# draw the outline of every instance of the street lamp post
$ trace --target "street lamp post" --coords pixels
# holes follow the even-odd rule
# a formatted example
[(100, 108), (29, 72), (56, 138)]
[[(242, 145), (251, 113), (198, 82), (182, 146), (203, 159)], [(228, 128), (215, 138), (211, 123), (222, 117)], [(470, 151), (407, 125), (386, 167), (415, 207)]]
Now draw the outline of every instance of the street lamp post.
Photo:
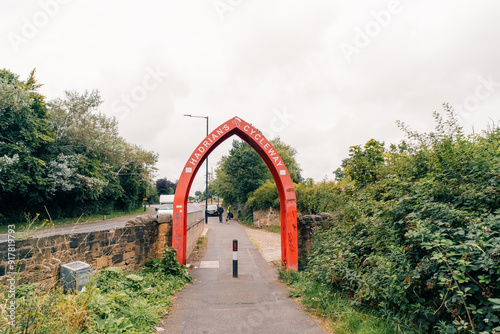
[[(206, 189), (205, 194), (206, 192), (205, 207), (205, 224), (209, 223), (208, 222), (207, 213), (208, 197), (208, 157), (207, 155), (206, 162)], [(209, 130), (209, 117), (207, 116), (197, 116), (186, 114), (184, 114), (184, 116), (196, 118), (205, 118), (206, 120), (206, 135), (208, 138)]]

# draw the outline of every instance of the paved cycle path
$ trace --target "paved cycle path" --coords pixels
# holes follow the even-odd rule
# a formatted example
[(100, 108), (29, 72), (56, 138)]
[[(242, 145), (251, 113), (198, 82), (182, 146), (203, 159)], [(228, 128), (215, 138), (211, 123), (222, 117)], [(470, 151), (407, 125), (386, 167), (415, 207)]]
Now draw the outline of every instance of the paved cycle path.
[[(200, 263), (193, 264), (198, 268), (189, 271), (193, 278), (193, 283), (178, 294), (171, 312), (162, 322), (161, 326), (166, 330), (161, 333), (192, 334), (256, 333), (262, 334), (297, 333), (309, 334), (324, 333), (315, 321), (300, 308), (298, 304), (287, 296), (287, 289), (277, 281), (277, 276), (274, 267), (266, 261), (247, 235), (244, 227), (233, 221), (228, 224), (218, 222), (218, 217), (210, 217), (208, 226), (208, 247)], [(238, 239), (238, 278), (232, 278), (232, 239)]]

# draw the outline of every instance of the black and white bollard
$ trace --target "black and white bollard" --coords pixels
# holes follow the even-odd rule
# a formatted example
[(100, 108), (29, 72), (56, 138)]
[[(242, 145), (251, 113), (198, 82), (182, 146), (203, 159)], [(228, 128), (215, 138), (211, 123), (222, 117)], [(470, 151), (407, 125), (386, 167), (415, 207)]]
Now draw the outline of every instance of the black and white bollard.
[(233, 241), (233, 277), (237, 278), (238, 276), (238, 260), (237, 256), (238, 246), (238, 242), (235, 238)]

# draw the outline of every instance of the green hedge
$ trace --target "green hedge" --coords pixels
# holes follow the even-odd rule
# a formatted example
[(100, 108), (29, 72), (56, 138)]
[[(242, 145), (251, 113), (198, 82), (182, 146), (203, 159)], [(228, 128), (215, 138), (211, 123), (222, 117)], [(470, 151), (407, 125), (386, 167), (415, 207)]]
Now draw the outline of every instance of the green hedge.
[[(404, 326), (407, 332), (474, 333), (491, 333), (500, 329), (500, 129), (493, 127), (487, 132), (468, 136), (464, 135), (452, 111), (445, 105), (448, 116), (446, 122), (439, 114), (435, 114), (437, 124), (435, 133), (419, 134), (401, 125), (409, 140), (385, 150), (384, 144), (371, 140), (363, 147), (353, 147), (342, 172), (345, 177), (340, 182), (298, 186), (299, 208), (306, 211), (328, 210), (334, 212), (335, 227), (327, 230), (319, 228), (314, 230), (313, 246), (306, 270), (314, 280), (327, 283), (333, 290), (348, 298), (353, 305), (372, 306), (383, 316)], [(336, 207), (320, 204), (324, 195)]]

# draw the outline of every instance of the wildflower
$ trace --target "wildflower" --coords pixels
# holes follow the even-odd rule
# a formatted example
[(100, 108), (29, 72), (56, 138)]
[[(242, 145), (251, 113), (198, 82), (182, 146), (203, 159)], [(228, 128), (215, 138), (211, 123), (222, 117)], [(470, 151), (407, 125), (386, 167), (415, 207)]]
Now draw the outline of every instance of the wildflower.
[(487, 318), (486, 317), (483, 321), (486, 323), (488, 323), (489, 319)]
[(345, 189), (343, 188), (340, 190), (343, 192), (345, 192)]

